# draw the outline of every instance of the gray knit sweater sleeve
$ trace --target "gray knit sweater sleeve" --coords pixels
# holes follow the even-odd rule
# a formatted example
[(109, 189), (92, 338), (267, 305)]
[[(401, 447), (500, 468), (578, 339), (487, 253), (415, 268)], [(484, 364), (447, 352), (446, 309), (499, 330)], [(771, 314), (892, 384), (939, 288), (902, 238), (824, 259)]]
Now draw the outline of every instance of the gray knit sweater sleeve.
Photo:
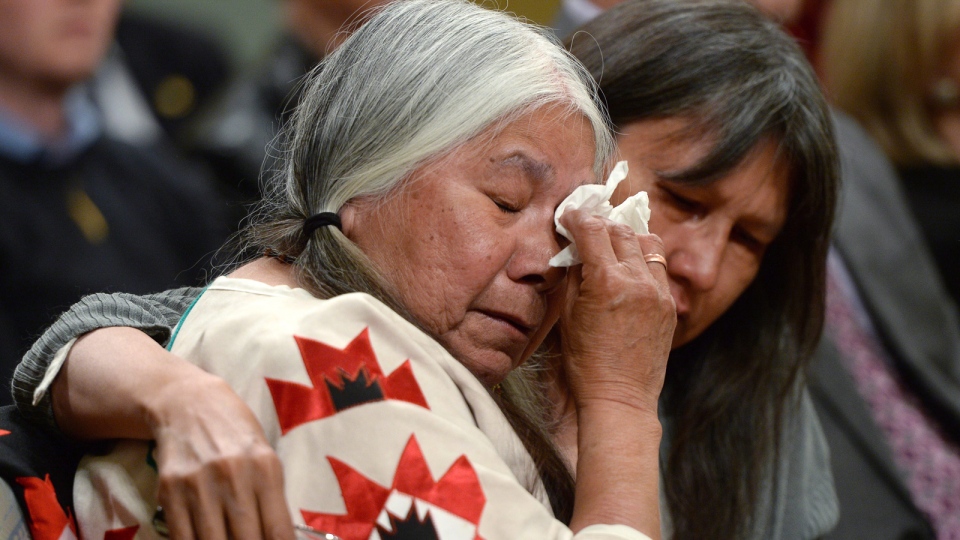
[(58, 351), (72, 339), (97, 328), (124, 326), (139, 329), (164, 346), (177, 322), (196, 297), (203, 291), (199, 288), (181, 288), (150, 295), (142, 296), (121, 293), (111, 294), (98, 293), (84, 297), (60, 317), (33, 345), (16, 368), (12, 382), (12, 394), (17, 407), (26, 419), (56, 428), (49, 393), (34, 406), (33, 395)]

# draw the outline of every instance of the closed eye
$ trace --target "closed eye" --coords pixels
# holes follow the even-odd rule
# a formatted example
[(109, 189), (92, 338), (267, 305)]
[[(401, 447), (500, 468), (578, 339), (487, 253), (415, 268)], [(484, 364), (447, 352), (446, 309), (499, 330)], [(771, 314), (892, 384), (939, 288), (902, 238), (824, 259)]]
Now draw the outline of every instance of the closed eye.
[(736, 226), (731, 232), (731, 236), (734, 241), (742, 245), (754, 253), (763, 253), (767, 247), (767, 243), (761, 240), (744, 229)]
[(660, 188), (663, 192), (667, 193), (672, 204), (679, 209), (691, 213), (695, 213), (701, 209), (702, 205), (696, 201), (687, 198), (669, 189), (664, 188), (661, 184)]
[(520, 209), (514, 205), (501, 201), (495, 200), (497, 199), (492, 199), (498, 208), (504, 213), (512, 214), (520, 211)]

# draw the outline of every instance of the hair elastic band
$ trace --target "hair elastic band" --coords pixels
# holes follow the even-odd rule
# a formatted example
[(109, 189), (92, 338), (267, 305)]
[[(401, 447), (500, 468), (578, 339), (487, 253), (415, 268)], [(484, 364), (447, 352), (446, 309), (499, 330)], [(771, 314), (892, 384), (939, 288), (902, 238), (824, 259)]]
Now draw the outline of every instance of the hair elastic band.
[(331, 212), (321, 212), (305, 219), (304, 221), (302, 230), (305, 235), (309, 236), (317, 229), (325, 226), (332, 225), (342, 230), (342, 225), (338, 214)]

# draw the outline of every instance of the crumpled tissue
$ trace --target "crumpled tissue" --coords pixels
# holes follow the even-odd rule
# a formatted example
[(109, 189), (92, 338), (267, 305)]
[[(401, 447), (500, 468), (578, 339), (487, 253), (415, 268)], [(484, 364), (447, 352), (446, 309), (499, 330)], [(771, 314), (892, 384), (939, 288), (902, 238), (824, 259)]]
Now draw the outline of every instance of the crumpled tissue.
[[(585, 211), (592, 215), (607, 218), (618, 223), (625, 224), (639, 234), (649, 234), (648, 223), (650, 217), (649, 200), (646, 191), (641, 191), (628, 198), (615, 208), (608, 202), (619, 183), (627, 176), (628, 166), (626, 161), (621, 161), (616, 164), (604, 185), (584, 185), (577, 188), (560, 204), (555, 213), (556, 232), (572, 242), (573, 240), (569, 232), (560, 222), (560, 218), (566, 210), (573, 208)], [(582, 263), (576, 244), (572, 243), (550, 259), (549, 264), (554, 267), (567, 267)]]

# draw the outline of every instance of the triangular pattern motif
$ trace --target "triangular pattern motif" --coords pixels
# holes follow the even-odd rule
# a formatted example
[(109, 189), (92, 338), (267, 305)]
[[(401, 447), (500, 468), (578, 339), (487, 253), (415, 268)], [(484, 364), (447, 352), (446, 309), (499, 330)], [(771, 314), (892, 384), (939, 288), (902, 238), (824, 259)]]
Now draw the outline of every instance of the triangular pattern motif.
[(406, 445), (400, 459), (391, 486), (385, 487), (370, 479), (344, 462), (332, 457), (327, 457), (338, 480), (347, 511), (343, 516), (300, 510), (305, 522), (313, 528), (336, 534), (345, 540), (367, 540), (376, 525), (376, 521), (392, 492), (396, 491), (431, 504), (475, 525), (479, 525), (486, 498), (475, 470), (465, 456), (460, 456), (438, 480), (434, 480), (415, 436), (411, 436)]

